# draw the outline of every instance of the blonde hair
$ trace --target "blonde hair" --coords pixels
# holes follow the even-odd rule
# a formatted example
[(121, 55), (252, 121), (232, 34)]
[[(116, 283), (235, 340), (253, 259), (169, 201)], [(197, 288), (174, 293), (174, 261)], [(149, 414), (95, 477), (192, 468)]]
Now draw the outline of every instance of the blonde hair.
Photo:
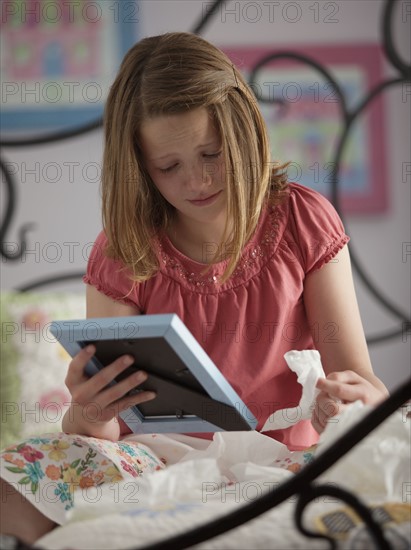
[(103, 225), (108, 239), (107, 255), (121, 261), (131, 272), (135, 281), (146, 281), (158, 271), (158, 260), (152, 245), (155, 237), (168, 228), (173, 216), (173, 208), (157, 190), (146, 170), (139, 144), (139, 132), (142, 122), (160, 115), (181, 113), (201, 107), (207, 108), (212, 115), (221, 137), (227, 175), (227, 219), (232, 221), (230, 236), (225, 230), (225, 249), (230, 251), (230, 257), (223, 281), (231, 275), (241, 256), (242, 249), (254, 232), (264, 205), (269, 196), (279, 196), (287, 184), (284, 167), (271, 163), (269, 142), (265, 124), (253, 94), (240, 73), (225, 54), (202, 38), (190, 33), (169, 33), (143, 39), (129, 50), (125, 57), (109, 94), (105, 112), (105, 143), (102, 178)]

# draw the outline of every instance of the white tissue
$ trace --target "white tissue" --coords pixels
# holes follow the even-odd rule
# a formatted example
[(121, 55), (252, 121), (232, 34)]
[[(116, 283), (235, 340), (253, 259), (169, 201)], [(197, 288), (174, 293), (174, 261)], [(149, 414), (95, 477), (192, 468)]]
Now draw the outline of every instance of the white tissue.
[[(338, 461), (322, 475), (321, 481), (327, 483), (337, 480), (344, 480), (344, 485), (349, 487), (352, 491), (377, 503), (386, 500), (411, 504), (410, 461), (411, 437), (410, 423), (403, 415), (403, 410), (397, 410), (353, 448), (343, 459)], [(343, 413), (335, 417), (333, 423), (328, 423), (321, 435), (316, 455), (318, 456), (373, 410), (372, 406), (364, 404), (359, 400), (350, 404)]]
[(290, 369), (297, 374), (297, 380), (302, 386), (302, 395), (299, 404), (295, 407), (282, 409), (275, 412), (269, 417), (262, 428), (261, 432), (288, 428), (302, 420), (306, 420), (311, 418), (313, 408), (319, 391), (315, 386), (319, 378), (324, 378), (325, 374), (322, 366), (319, 352), (316, 350), (309, 350), (297, 351), (293, 350), (286, 353), (284, 357)]

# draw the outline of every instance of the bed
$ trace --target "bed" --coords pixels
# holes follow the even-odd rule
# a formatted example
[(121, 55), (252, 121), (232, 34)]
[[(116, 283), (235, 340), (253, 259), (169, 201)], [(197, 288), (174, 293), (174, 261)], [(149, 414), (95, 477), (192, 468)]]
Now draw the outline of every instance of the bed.
[[(397, 388), (385, 402), (372, 411), (357, 402), (323, 433), (318, 447), (295, 455), (256, 433), (218, 433), (208, 449), (193, 450), (161, 471), (137, 479), (134, 484), (101, 485), (82, 492), (66, 523), (39, 540), (36, 547), (46, 549), (167, 549), (188, 548), (221, 549), (356, 548), (405, 549), (411, 546), (410, 400), (411, 381), (407, 380)], [(2, 337), (0, 383), (1, 419), (1, 449), (16, 441), (47, 432), (58, 432), (70, 397), (64, 389), (64, 379), (68, 356), (50, 335), (48, 328), (52, 319), (71, 319), (85, 317), (83, 291), (60, 289), (68, 280), (80, 281), (81, 272), (54, 274), (43, 280), (29, 281), (14, 292), (2, 292)], [(378, 84), (356, 111), (348, 111), (342, 92), (325, 69), (314, 65), (334, 86), (343, 107), (344, 129), (331, 161), (335, 169), (332, 180), (333, 201), (338, 209), (338, 170), (349, 128), (375, 95), (392, 85), (409, 82), (410, 70), (396, 52), (391, 31), (394, 2), (387, 2), (382, 16), (383, 40), (387, 58), (398, 73), (396, 77)], [(12, 254), (3, 246), (16, 206), (16, 183), (5, 162), (0, 162), (8, 201), (1, 227), (1, 255), (9, 261), (17, 261), (24, 251), (26, 226), (21, 227), (20, 254)], [(4, 147), (23, 147), (65, 139), (99, 128), (101, 120), (78, 130), (34, 138), (2, 141)], [(370, 285), (370, 291), (401, 321), (401, 328), (383, 337), (391, 339), (407, 332), (410, 322)], [(201, 33), (217, 11), (221, 0), (216, 0), (200, 19), (193, 32)], [(354, 254), (353, 264), (361, 278), (367, 283)]]
[[(334, 544), (339, 548), (409, 548), (411, 542), (410, 411), (411, 382), (407, 381), (374, 411), (357, 402), (323, 433), (317, 448), (291, 453), (283, 446), (257, 432), (219, 432), (207, 449), (194, 449), (178, 460), (169, 460), (166, 469), (136, 479), (134, 483), (105, 484), (80, 490), (65, 523), (38, 541), (38, 548), (55, 549), (189, 548), (327, 548)], [(64, 374), (68, 356), (48, 332), (51, 319), (69, 319), (85, 317), (83, 292), (56, 290), (52, 279), (25, 286), (22, 291), (2, 293), (2, 367), (1, 371), (2, 447), (14, 441), (58, 430), (70, 397), (64, 390)], [(142, 436), (141, 442), (151, 445), (149, 436)]]

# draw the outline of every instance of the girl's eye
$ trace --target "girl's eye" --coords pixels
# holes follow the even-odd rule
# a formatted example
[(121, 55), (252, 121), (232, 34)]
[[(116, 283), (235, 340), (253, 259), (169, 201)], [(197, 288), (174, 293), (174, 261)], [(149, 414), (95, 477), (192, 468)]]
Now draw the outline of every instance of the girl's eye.
[(159, 168), (160, 172), (165, 173), (169, 173), (177, 167), (177, 164), (173, 164), (173, 165), (166, 168)]
[(217, 158), (221, 156), (222, 152), (223, 151), (218, 151), (218, 152), (210, 154), (204, 154), (204, 157), (207, 158)]

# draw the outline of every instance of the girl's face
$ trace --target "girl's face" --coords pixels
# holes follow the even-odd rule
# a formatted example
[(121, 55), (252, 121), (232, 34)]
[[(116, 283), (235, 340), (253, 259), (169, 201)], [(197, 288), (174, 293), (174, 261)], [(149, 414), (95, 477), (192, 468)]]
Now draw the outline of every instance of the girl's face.
[(204, 107), (181, 114), (163, 115), (147, 120), (142, 124), (140, 132), (140, 141), (147, 170), (154, 184), (162, 195), (175, 209), (179, 219), (189, 224), (224, 221), (226, 209), (226, 188), (221, 138), (210, 114)]

